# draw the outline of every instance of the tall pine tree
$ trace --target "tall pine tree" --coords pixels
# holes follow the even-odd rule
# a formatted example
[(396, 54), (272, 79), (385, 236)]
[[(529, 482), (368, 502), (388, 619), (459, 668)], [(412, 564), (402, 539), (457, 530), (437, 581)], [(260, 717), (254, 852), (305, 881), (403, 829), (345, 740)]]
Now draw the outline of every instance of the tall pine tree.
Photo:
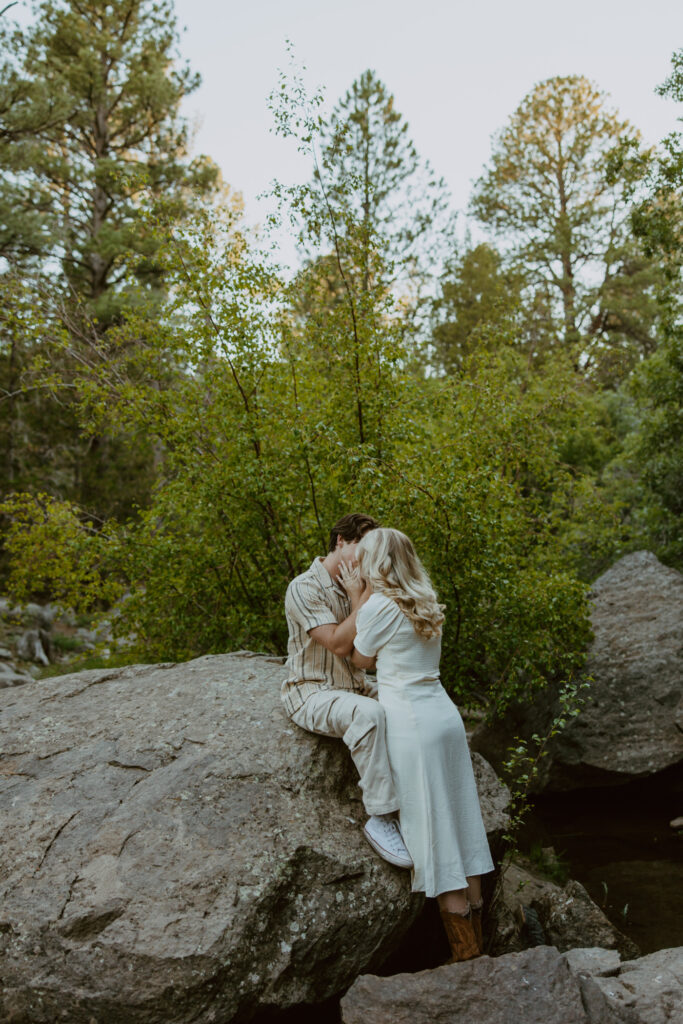
[[(162, 195), (177, 217), (187, 216), (199, 196), (210, 194), (217, 181), (217, 168), (207, 159), (188, 160), (188, 124), (179, 114), (180, 102), (199, 85), (199, 77), (177, 61), (174, 9), (167, 0), (117, 0), (105, 4), (91, 0), (45, 0), (36, 6), (36, 22), (26, 31), (15, 30), (10, 37), (12, 59), (6, 63), (3, 93), (13, 92), (18, 100), (6, 110), (4, 132), (15, 135), (10, 153), (4, 152), (2, 187), (19, 200), (29, 226), (36, 215), (40, 217), (43, 239), (42, 256), (58, 260), (69, 288), (93, 310), (104, 327), (125, 303), (122, 294), (133, 286), (156, 289), (160, 283), (154, 256), (155, 243), (142, 224), (141, 216)], [(10, 262), (27, 240), (17, 231), (14, 242), (8, 238), (3, 252)], [(49, 97), (59, 98), (51, 107)]]
[(622, 182), (611, 180), (607, 172), (611, 152), (627, 136), (637, 144), (638, 132), (606, 107), (604, 96), (583, 76), (566, 76), (542, 81), (526, 96), (495, 140), (491, 163), (476, 184), (472, 201), (473, 214), (493, 231), (510, 264), (523, 270), (530, 281), (533, 301), (555, 312), (548, 342), (571, 348), (578, 368), (605, 383), (617, 383), (639, 359), (653, 351), (656, 344), (657, 305), (652, 291), (658, 277), (654, 263), (643, 256), (631, 232), (628, 194)]
[[(164, 216), (183, 221), (215, 194), (220, 182), (216, 166), (206, 158), (189, 159), (189, 127), (180, 113), (181, 101), (197, 87), (200, 79), (179, 59), (173, 5), (167, 0), (43, 0), (35, 6), (35, 20), (26, 30), (4, 25), (5, 59), (0, 69), (0, 287), (11, 299), (4, 308), (0, 360), (0, 430), (9, 440), (3, 488), (38, 487), (85, 502), (103, 516), (113, 509), (127, 511), (144, 496), (150, 480), (149, 452), (126, 447), (122, 438), (81, 438), (74, 405), (73, 369), (96, 349), (96, 358), (108, 357), (108, 331), (133, 309), (158, 309), (165, 290), (156, 234), (149, 227), (147, 216), (163, 204)], [(36, 360), (53, 368), (63, 387), (42, 392), (28, 372)], [(54, 337), (65, 329), (71, 341), (66, 350), (55, 348)], [(45, 300), (38, 314), (38, 296)]]
[(418, 314), (435, 270), (450, 253), (452, 219), (445, 184), (419, 156), (409, 134), (409, 125), (396, 108), (394, 97), (372, 70), (365, 70), (336, 105), (322, 131), (320, 143), (321, 155), (315, 175), (321, 191), (317, 212), (320, 224), (334, 224), (335, 240), (344, 264), (344, 271), (360, 296), (379, 283), (401, 295), (407, 315)]

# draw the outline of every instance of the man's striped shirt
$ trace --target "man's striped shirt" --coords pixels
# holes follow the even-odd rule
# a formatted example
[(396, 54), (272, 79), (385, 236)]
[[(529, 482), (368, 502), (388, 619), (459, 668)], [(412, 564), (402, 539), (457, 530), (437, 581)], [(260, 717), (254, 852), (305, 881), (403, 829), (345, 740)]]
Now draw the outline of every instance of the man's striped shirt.
[(322, 625), (340, 623), (351, 614), (350, 602), (344, 590), (335, 583), (323, 565), (321, 558), (316, 558), (308, 570), (298, 576), (289, 584), (285, 599), (285, 610), (289, 631), (287, 669), (287, 677), (282, 686), (281, 694), (286, 711), (290, 715), (297, 711), (311, 694), (326, 689), (341, 689), (367, 695), (364, 671), (352, 665), (350, 660), (336, 655), (308, 635), (308, 631)]

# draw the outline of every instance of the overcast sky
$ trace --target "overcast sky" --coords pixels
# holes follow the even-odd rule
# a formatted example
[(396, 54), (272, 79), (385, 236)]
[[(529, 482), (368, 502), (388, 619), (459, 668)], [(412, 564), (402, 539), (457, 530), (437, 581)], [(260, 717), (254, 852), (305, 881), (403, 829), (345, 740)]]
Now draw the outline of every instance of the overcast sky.
[(277, 82), (278, 68), (287, 67), (286, 39), (290, 39), (312, 87), (323, 85), (331, 106), (363, 70), (371, 67), (394, 95), (397, 109), (404, 115), (419, 153), (447, 180), (456, 209), (466, 208), (472, 183), (490, 156), (490, 134), (502, 127), (521, 99), (538, 82), (553, 75), (583, 74), (610, 95), (610, 103), (638, 127), (650, 143), (678, 127), (676, 104), (655, 95), (654, 88), (669, 74), (671, 53), (683, 45), (683, 2), (679, 0), (497, 0), (295, 0), (257, 0), (234, 2), (215, 0), (176, 0), (182, 51), (203, 78), (202, 87), (187, 101), (186, 110), (197, 122), (196, 150), (208, 153), (220, 164), (226, 181), (243, 193), (249, 221), (263, 219), (264, 207), (255, 199), (274, 176), (286, 181), (306, 180), (310, 166), (297, 155), (294, 143), (274, 136), (266, 97)]
[[(639, 128), (648, 142), (656, 142), (678, 126), (676, 105), (655, 95), (654, 88), (669, 74), (671, 52), (683, 46), (683, 0), (440, 0), (175, 0), (183, 54), (204, 79), (201, 88), (186, 101), (185, 111), (197, 125), (195, 151), (208, 153), (220, 164), (225, 180), (244, 195), (248, 221), (264, 221), (268, 206), (256, 199), (274, 177), (286, 182), (308, 179), (311, 165), (296, 153), (295, 143), (274, 136), (266, 98), (278, 81), (278, 69), (287, 67), (286, 39), (292, 40), (297, 59), (306, 66), (310, 86), (323, 85), (331, 107), (363, 70), (372, 67), (395, 97), (396, 107), (408, 121), (418, 151), (449, 184), (455, 208), (465, 210), (472, 184), (489, 158), (491, 134), (503, 125), (532, 85), (554, 75), (583, 74), (610, 95), (612, 105)], [(30, 5), (24, 0), (13, 12), (23, 14)]]

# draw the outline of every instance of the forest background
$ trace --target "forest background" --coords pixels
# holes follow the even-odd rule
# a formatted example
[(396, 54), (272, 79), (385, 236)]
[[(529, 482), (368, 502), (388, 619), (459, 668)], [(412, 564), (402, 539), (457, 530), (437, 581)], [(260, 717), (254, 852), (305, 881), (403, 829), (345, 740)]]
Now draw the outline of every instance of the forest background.
[[(272, 187), (278, 211), (265, 231), (246, 228), (239, 195), (226, 186), (211, 158), (190, 154), (190, 130), (180, 106), (200, 81), (179, 55), (173, 4), (148, 0), (44, 0), (27, 27), (13, 23), (11, 5), (0, 15), (0, 480), (3, 539), (0, 588), (18, 601), (53, 599), (82, 613), (109, 616), (120, 645), (109, 661), (174, 659), (243, 648), (283, 653), (287, 639), (281, 604), (288, 581), (327, 548), (329, 526), (345, 510), (368, 511), (411, 535), (447, 608), (443, 680), (457, 699), (495, 712), (553, 678), (570, 679), (580, 670), (590, 633), (586, 595), (590, 581), (625, 552), (647, 547), (669, 565), (683, 566), (683, 328), (681, 313), (683, 149), (680, 132), (649, 148), (594, 83), (579, 75), (555, 76), (533, 86), (494, 137), (490, 159), (474, 187), (468, 213), (486, 233), (486, 243), (459, 237), (447, 188), (418, 153), (390, 90), (371, 69), (361, 74), (329, 112), (319, 92), (307, 90), (294, 58), (270, 98), (273, 125), (310, 160), (307, 182)], [(661, 96), (683, 103), (683, 49), (662, 70)], [(279, 264), (276, 238), (294, 237), (300, 260), (295, 270)]]

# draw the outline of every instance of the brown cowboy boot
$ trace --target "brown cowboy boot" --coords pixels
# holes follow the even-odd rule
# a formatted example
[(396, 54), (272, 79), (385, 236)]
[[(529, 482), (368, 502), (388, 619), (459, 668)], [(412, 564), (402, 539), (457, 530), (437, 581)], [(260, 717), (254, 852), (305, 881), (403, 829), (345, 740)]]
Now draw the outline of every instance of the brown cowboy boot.
[(452, 963), (470, 960), (481, 955), (471, 918), (471, 912), (464, 916), (462, 914), (440, 910), (441, 917), (451, 949), (452, 957), (447, 963)]
[(483, 898), (477, 902), (470, 905), (471, 911), (471, 919), (480, 955), (484, 953), (482, 921), (483, 907)]

